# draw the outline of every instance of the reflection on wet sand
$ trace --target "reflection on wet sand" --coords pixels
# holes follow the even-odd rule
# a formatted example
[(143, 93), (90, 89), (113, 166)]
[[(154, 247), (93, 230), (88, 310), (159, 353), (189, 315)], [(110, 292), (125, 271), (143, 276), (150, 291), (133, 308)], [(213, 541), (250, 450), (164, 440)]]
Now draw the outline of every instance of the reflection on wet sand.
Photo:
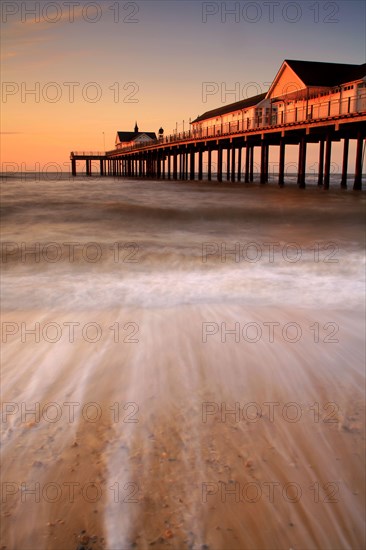
[[(3, 185), (3, 246), (2, 383), (2, 540), (7, 549), (57, 549), (192, 548), (196, 549), (361, 548), (364, 544), (364, 312), (362, 293), (364, 281), (363, 196), (332, 191), (328, 196), (311, 189), (299, 196), (299, 189), (249, 188), (138, 182), (106, 180), (102, 185), (80, 179), (75, 184), (51, 182)], [(263, 257), (253, 262), (253, 246), (243, 258), (243, 246), (255, 242)], [(136, 261), (127, 261), (131, 243), (137, 244)], [(290, 242), (301, 250), (301, 258), (293, 262), (294, 247), (285, 249)], [(58, 249), (63, 255), (56, 262), (51, 260)], [(71, 242), (75, 243), (73, 261), (69, 255)], [(36, 242), (41, 247), (23, 255)], [(92, 262), (100, 246), (102, 255)], [(271, 257), (269, 243), (276, 243)]]

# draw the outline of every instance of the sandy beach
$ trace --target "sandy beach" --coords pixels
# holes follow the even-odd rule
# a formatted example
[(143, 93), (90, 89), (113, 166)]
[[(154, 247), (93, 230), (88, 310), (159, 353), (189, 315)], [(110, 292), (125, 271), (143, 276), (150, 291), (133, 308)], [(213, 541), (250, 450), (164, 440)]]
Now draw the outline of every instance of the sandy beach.
[[(314, 237), (314, 224), (319, 216), (322, 228), (330, 226), (323, 238), (341, 243), (338, 264), (287, 263), (237, 266), (214, 259), (207, 266), (199, 260), (201, 249), (189, 244), (217, 240), (215, 232), (231, 242), (248, 240), (256, 215), (252, 202), (259, 189), (248, 190), (248, 203), (241, 202), (243, 224), (238, 212), (231, 221), (224, 216), (226, 226), (201, 210), (187, 219), (184, 213), (186, 194), (202, 194), (202, 186), (166, 188), (160, 184), (161, 199), (173, 192), (181, 216), (165, 215), (165, 220), (132, 211), (125, 217), (113, 212), (103, 221), (107, 203), (89, 205), (101, 214), (92, 227), (69, 214), (79, 207), (82, 199), (75, 195), (66, 221), (62, 205), (51, 216), (39, 217), (31, 197), (19, 226), (8, 196), (7, 243), (30, 238), (43, 243), (70, 239), (110, 243), (113, 232), (122, 241), (140, 241), (149, 234), (150, 247), (141, 247), (142, 260), (136, 265), (105, 263), (83, 265), (81, 257), (76, 263), (22, 263), (16, 255), (5, 265), (3, 283), (5, 303), (2, 314), (2, 548), (7, 550), (156, 549), (264, 550), (359, 549), (365, 543), (364, 520), (365, 498), (364, 455), (365, 382), (364, 363), (364, 307), (359, 291), (363, 273), (358, 261), (362, 208), (347, 196), (343, 205), (336, 198), (328, 212), (314, 209), (311, 220), (306, 218), (317, 197), (307, 199), (294, 238), (293, 227), (297, 214), (270, 194), (261, 208), (278, 207), (280, 226), (263, 217), (256, 238), (261, 243), (269, 235), (308, 245)], [(127, 213), (130, 188), (113, 184), (104, 192), (120, 195)], [(333, 234), (332, 218), (338, 213), (345, 221), (343, 229)], [(212, 187), (203, 200), (217, 200)], [(229, 201), (237, 202), (240, 191), (232, 190)]]

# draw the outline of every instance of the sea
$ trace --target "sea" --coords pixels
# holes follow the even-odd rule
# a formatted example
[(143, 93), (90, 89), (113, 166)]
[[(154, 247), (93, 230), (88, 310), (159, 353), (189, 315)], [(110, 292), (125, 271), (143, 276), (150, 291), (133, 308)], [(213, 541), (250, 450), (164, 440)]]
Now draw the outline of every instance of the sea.
[(309, 173), (305, 190), (297, 187), (295, 175), (288, 175), (282, 189), (271, 178), (268, 184), (120, 178), (30, 174), (1, 177), (1, 241), (2, 357), (1, 378), (2, 548), (20, 550), (160, 548), (225, 550), (262, 549), (357, 549), (365, 546), (364, 512), (365, 508), (365, 191), (353, 192), (351, 175), (346, 189), (340, 189), (340, 175), (332, 174), (328, 192), (317, 186), (315, 176)]

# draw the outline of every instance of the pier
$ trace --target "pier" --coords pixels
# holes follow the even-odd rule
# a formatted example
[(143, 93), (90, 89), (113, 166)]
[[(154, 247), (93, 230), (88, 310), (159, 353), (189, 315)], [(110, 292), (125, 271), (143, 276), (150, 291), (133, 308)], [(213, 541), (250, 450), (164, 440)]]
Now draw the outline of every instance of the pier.
[(100, 176), (113, 176), (184, 180), (203, 180), (203, 163), (207, 166), (207, 180), (214, 179), (248, 183), (254, 181), (254, 159), (256, 148), (260, 148), (259, 182), (265, 185), (269, 179), (269, 164), (270, 148), (276, 146), (278, 150), (278, 184), (283, 187), (285, 180), (286, 145), (298, 145), (297, 183), (300, 188), (306, 187), (306, 161), (308, 144), (319, 144), (317, 183), (327, 190), (330, 184), (332, 143), (343, 141), (343, 155), (340, 188), (347, 188), (348, 161), (350, 140), (356, 140), (356, 152), (353, 190), (362, 190), (362, 171), (366, 130), (366, 64), (358, 65), (291, 60), (284, 60), (268, 92), (208, 111), (194, 120), (187, 131), (166, 136), (161, 127), (158, 139), (154, 133), (140, 133), (136, 122), (135, 132), (117, 132), (116, 149), (100, 153), (71, 152), (72, 175), (77, 175), (77, 161), (86, 161), (86, 175), (92, 175), (92, 160), (98, 160)]
[[(77, 176), (77, 161), (85, 161), (85, 171), (88, 176), (92, 176), (92, 161), (99, 161), (98, 175), (105, 176), (184, 180), (203, 180), (203, 154), (207, 156), (207, 180), (211, 182), (214, 172), (219, 183), (224, 179), (233, 182), (253, 182), (254, 166), (254, 149), (260, 147), (260, 181), (263, 185), (268, 182), (268, 170), (269, 150), (271, 146), (279, 146), (278, 175), (278, 185), (283, 186), (285, 182), (286, 145), (297, 145), (299, 150), (297, 173), (297, 182), (300, 188), (304, 188), (306, 184), (306, 176), (305, 172), (307, 145), (311, 143), (319, 143), (318, 185), (329, 190), (332, 143), (343, 140), (343, 156), (340, 186), (346, 189), (349, 145), (350, 140), (357, 140), (353, 190), (362, 190), (362, 166), (363, 148), (366, 137), (366, 109), (365, 111), (336, 115), (317, 119), (264, 126), (245, 130), (239, 127), (234, 130), (227, 128), (220, 134), (200, 136), (196, 132), (189, 130), (181, 134), (174, 134), (145, 145), (138, 145), (123, 149), (116, 149), (105, 152), (72, 152), (70, 156), (72, 175)], [(216, 170), (213, 170), (213, 152), (216, 152)], [(226, 159), (226, 174), (223, 170), (223, 159)]]

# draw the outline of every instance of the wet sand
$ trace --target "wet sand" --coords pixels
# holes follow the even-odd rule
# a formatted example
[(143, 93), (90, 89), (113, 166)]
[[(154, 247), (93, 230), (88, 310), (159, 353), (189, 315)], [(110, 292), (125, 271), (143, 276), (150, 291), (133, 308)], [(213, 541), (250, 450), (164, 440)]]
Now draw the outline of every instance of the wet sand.
[[(2, 500), (1, 543), (6, 550), (121, 550), (128, 549), (261, 550), (358, 549), (365, 546), (365, 427), (364, 196), (350, 192), (268, 188), (151, 182), (135, 181), (91, 181), (16, 183), (3, 187), (3, 240), (16, 246), (3, 252), (2, 296)], [(99, 262), (86, 261), (79, 245), (74, 260), (46, 261), (42, 255), (22, 257), (21, 243), (38, 244), (57, 242), (65, 255), (68, 242), (97, 243), (103, 253)], [(265, 250), (264, 243), (279, 242), (273, 263), (265, 253), (258, 263), (214, 254), (203, 262), (202, 243), (233, 246), (254, 241)], [(295, 263), (283, 257), (284, 246), (295, 242), (303, 250), (301, 260)], [(124, 244), (138, 243), (138, 262), (126, 262)], [(335, 243), (337, 263), (329, 262), (329, 242)], [(122, 243), (121, 257), (116, 263), (114, 242)], [(316, 242), (320, 243), (320, 259), (313, 255)]]
[[(81, 327), (95, 320), (103, 329), (133, 319), (138, 327), (137, 342), (114, 342), (113, 330), (96, 344), (79, 340), (46, 344), (19, 343), (16, 336), (9, 337), (3, 358), (3, 402), (33, 407), (39, 402), (39, 417), (9, 407), (3, 443), (3, 532), (2, 540), (6, 548), (75, 549), (81, 530), (98, 539), (89, 548), (208, 548), (212, 549), (305, 548), (361, 548), (363, 539), (364, 481), (364, 378), (362, 358), (363, 315), (341, 311), (281, 310), (212, 305), (152, 310), (120, 310), (70, 315), (61, 311), (43, 316), (42, 323), (79, 321)], [(279, 322), (280, 328), (295, 320), (302, 330), (302, 338), (295, 343), (284, 342), (281, 331), (275, 332), (272, 344), (264, 332), (259, 342), (234, 341), (234, 335), (221, 342), (221, 334), (209, 336), (202, 342), (202, 323), (226, 322), (229, 328), (237, 318), (244, 323)], [(330, 321), (339, 325), (338, 343), (314, 342), (314, 332), (309, 329), (315, 319), (323, 326)], [(29, 327), (40, 316), (30, 312), (23, 318)], [(3, 315), (3, 322), (17, 322), (16, 313)], [(30, 490), (39, 485), (38, 492), (21, 492), (21, 482)]]

